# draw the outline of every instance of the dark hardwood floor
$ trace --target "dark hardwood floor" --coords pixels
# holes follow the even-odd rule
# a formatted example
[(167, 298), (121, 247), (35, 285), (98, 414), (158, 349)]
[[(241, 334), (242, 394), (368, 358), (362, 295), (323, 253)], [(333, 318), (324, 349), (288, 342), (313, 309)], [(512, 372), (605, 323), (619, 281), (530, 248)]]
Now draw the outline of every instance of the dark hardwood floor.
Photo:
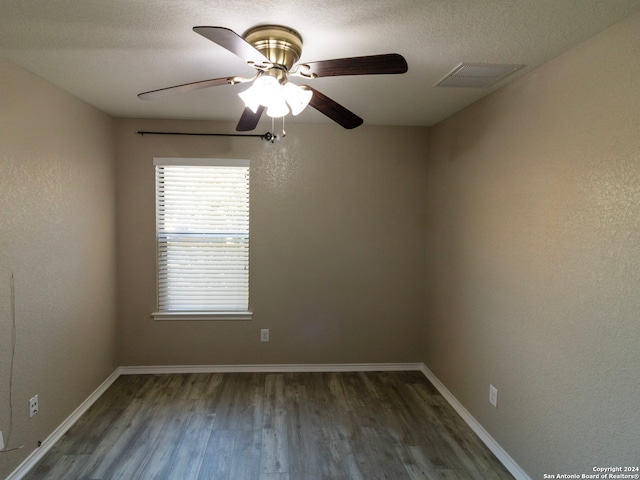
[(357, 373), (226, 373), (121, 376), (24, 478), (28, 479), (100, 479), (241, 480), (355, 479), (368, 480), (432, 479), (481, 480), (513, 478), (420, 372), (361, 372)]

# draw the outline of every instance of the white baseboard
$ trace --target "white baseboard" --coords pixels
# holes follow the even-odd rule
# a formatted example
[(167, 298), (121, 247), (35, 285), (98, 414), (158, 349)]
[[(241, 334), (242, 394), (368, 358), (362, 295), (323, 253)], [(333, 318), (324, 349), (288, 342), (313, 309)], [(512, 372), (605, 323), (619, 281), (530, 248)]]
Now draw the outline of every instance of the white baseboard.
[(424, 364), (418, 363), (364, 363), (362, 364), (268, 364), (262, 365), (258, 364), (248, 365), (199, 365), (137, 366), (130, 366), (120, 367), (119, 371), (122, 375), (133, 374), (163, 374), (186, 373), (259, 373), (290, 372), (346, 372), (369, 371), (421, 371)]
[(477, 435), (481, 440), (516, 479), (517, 480), (532, 480), (526, 473), (508, 454), (498, 443), (464, 407), (425, 364), (421, 364), (421, 371), (447, 401)]
[(200, 373), (303, 372), (347, 372), (370, 371), (421, 371), (454, 409), (517, 480), (532, 480), (521, 468), (460, 403), (428, 368), (422, 363), (364, 363), (362, 364), (290, 364), (254, 365), (207, 365), (193, 366), (189, 365), (157, 366), (127, 366), (118, 368), (59, 426), (43, 441), (41, 446), (34, 450), (5, 480), (21, 480), (24, 476), (76, 422), (111, 385), (121, 375), (146, 374)]
[(93, 392), (87, 398), (72, 414), (68, 417), (42, 442), (41, 446), (37, 448), (4, 480), (21, 480), (35, 465), (55, 444), (78, 420), (112, 384), (121, 374), (119, 367)]

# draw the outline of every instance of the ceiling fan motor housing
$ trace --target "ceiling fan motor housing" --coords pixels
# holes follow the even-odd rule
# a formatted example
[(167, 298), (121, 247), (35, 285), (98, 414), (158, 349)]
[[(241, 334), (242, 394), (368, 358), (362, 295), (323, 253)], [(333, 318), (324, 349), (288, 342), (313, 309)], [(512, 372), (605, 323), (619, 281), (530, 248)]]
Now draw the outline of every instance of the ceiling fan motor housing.
[(246, 42), (252, 45), (255, 49), (259, 51), (274, 65), (284, 67), (288, 72), (301, 56), (302, 50), (302, 39), (299, 33), (292, 29), (286, 27), (275, 25), (263, 25), (248, 30), (243, 36)]

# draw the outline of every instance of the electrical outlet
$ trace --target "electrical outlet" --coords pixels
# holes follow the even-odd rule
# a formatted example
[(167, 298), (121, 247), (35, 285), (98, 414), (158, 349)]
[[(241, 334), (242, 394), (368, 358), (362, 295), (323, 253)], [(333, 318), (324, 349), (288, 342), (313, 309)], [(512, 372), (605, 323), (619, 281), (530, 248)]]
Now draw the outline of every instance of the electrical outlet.
[(36, 395), (30, 399), (29, 403), (29, 407), (30, 417), (32, 417), (36, 414), (38, 413), (38, 408), (39, 410), (38, 403), (38, 395)]
[(4, 442), (2, 433), (0, 430), (0, 451), (3, 450), (4, 450)]
[(261, 338), (260, 336), (261, 342), (268, 342), (269, 340), (269, 329), (261, 329)]
[(494, 386), (490, 384), (489, 395), (489, 401), (493, 406), (497, 408), (498, 395), (498, 391)]

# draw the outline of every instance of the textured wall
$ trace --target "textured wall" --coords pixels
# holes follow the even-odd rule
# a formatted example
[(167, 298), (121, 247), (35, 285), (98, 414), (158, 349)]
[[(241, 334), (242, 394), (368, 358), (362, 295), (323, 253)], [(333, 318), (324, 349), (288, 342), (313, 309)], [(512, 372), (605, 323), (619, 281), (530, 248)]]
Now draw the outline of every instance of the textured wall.
[[(546, 473), (592, 473), (593, 466), (637, 466), (640, 458), (640, 324), (640, 132), (640, 15), (635, 15), (434, 127), (430, 136), (426, 364), (525, 470), (536, 480)], [(487, 402), (490, 382), (500, 390), (497, 410)]]
[[(13, 427), (9, 447), (24, 446), (21, 450), (0, 454), (0, 478), (4, 478), (82, 402), (115, 368), (115, 209), (111, 119), (13, 64), (0, 58), (0, 428), (7, 443), (11, 420), (9, 397), (12, 325), (10, 279), (13, 271), (15, 279), (15, 308), (16, 340), (13, 386)], [(40, 412), (30, 420), (28, 414), (28, 399), (39, 394)]]
[[(232, 132), (235, 125), (199, 122), (135, 120), (117, 120), (118, 271), (122, 365), (386, 362), (414, 362), (419, 356), (419, 336), (423, 315), (427, 129), (363, 127), (349, 132), (334, 125), (290, 125), (285, 139), (275, 145), (258, 139), (137, 135), (136, 130)], [(251, 322), (159, 322), (149, 318), (155, 308), (155, 267), (154, 156), (246, 158), (251, 160), (251, 202), (250, 305), (255, 315)], [(259, 342), (260, 328), (270, 328), (271, 342)]]

